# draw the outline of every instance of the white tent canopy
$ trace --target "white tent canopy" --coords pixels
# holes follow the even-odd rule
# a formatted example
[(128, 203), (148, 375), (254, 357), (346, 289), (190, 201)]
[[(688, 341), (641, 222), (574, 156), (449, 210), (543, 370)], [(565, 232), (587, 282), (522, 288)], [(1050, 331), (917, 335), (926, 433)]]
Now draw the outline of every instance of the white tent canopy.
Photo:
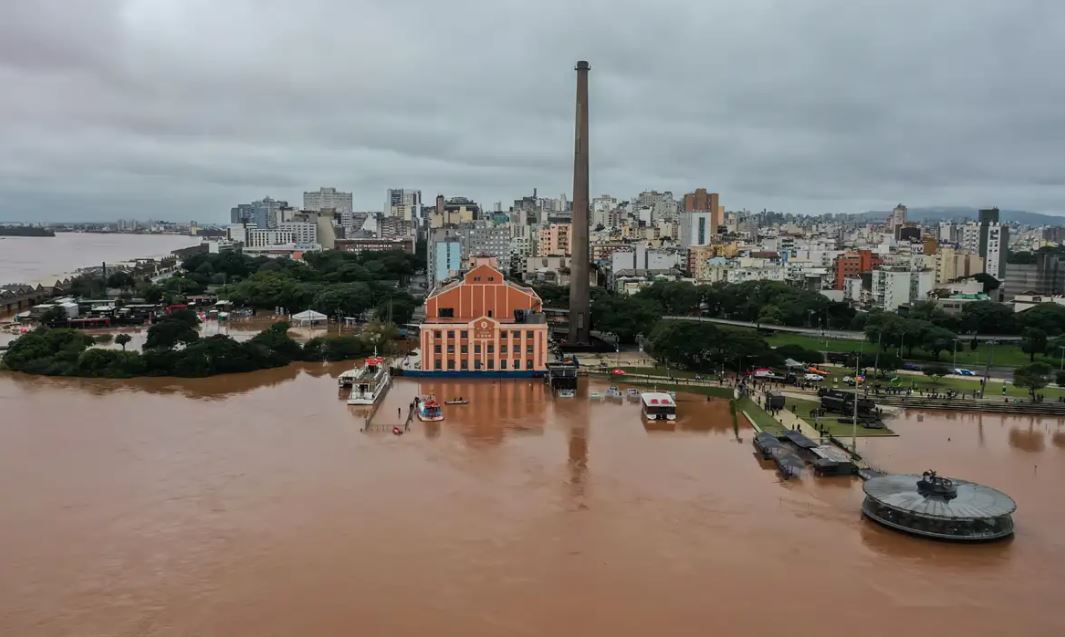
[(322, 323), (327, 321), (327, 315), (311, 310), (306, 310), (292, 316), (291, 318), (297, 325), (305, 325), (309, 324)]

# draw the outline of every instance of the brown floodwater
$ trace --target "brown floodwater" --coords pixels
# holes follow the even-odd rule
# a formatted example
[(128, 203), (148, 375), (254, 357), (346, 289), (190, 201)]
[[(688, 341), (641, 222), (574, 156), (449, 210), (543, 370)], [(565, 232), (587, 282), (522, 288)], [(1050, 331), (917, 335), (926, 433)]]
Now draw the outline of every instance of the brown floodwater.
[(538, 381), (395, 382), (374, 420), (388, 426), (416, 393), (469, 397), (470, 405), (445, 407), (446, 421), (430, 426), (416, 422), (405, 436), (361, 431), (366, 413), (339, 401), (334, 378), (345, 365), (290, 366), (282, 369), (205, 379), (87, 380), (0, 375), (0, 635), (256, 635), (809, 635), (843, 631), (866, 635), (1065, 635), (1060, 589), (1065, 561), (1065, 517), (1065, 423), (1055, 420), (910, 412), (891, 422), (900, 438), (859, 440), (859, 447), (877, 466), (907, 472), (928, 468), (1002, 488), (1018, 501), (1017, 536), (1011, 541), (973, 546), (938, 543), (899, 535), (860, 518), (861, 482), (853, 478), (803, 478), (785, 483), (752, 453), (751, 428), (733, 426), (727, 403), (681, 395), (675, 426), (645, 428), (635, 404), (551, 399)]

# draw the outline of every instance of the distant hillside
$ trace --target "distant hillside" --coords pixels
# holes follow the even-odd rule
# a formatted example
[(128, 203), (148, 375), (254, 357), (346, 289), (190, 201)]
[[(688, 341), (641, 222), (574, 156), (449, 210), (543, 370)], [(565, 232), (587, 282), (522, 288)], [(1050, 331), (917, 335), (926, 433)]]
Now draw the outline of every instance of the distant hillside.
[[(921, 207), (919, 208), (908, 208), (907, 215), (908, 220), (921, 222), (940, 221), (957, 221), (976, 220), (978, 215), (978, 209), (969, 207)], [(1001, 209), (1000, 217), (1003, 222), (1034, 226), (1051, 225), (1065, 225), (1065, 216), (1031, 212), (1020, 210)], [(891, 211), (868, 211), (858, 215), (871, 220), (885, 220)]]

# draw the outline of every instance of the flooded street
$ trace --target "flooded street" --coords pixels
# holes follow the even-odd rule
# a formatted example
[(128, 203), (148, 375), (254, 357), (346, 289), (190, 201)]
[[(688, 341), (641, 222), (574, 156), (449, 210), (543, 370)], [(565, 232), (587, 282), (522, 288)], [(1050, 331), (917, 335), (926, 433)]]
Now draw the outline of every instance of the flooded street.
[(904, 473), (932, 469), (1003, 489), (1018, 502), (1016, 539), (996, 544), (956, 545), (909, 538), (860, 519), (861, 481), (811, 476), (783, 484), (771, 466), (756, 459), (747, 425), (734, 429), (727, 403), (681, 394), (676, 426), (645, 428), (636, 403), (588, 402), (584, 386), (576, 399), (553, 400), (539, 381), (396, 381), (374, 421), (394, 425), (416, 392), (471, 399), (468, 406), (446, 406), (444, 423), (415, 423), (405, 436), (360, 431), (365, 414), (339, 400), (334, 376), (351, 364), (299, 366), (203, 379), (86, 380), (0, 375), (0, 634), (7, 635), (649, 635), (814, 635), (837, 629), (858, 634), (1065, 635), (1059, 588), (1065, 563), (1065, 508), (1059, 490), (1065, 479), (1065, 424), (1055, 421), (926, 412), (905, 414), (890, 423), (900, 438), (859, 440), (859, 448), (875, 466)]

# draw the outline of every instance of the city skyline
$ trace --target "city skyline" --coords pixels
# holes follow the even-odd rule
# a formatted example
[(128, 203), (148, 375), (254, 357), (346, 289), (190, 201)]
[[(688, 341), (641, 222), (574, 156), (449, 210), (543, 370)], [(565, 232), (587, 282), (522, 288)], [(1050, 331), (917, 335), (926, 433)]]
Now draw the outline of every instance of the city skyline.
[[(1064, 214), (1065, 188), (1056, 167), (1065, 164), (1063, 86), (1046, 80), (1065, 49), (1065, 6), (1040, 2), (987, 5), (903, 2), (870, 10), (834, 2), (776, 3), (635, 5), (437, 6), (395, 8), (373, 3), (281, 3), (262, 13), (251, 3), (98, 2), (86, 6), (16, 0), (0, 27), (0, 73), (8, 90), (0, 109), (0, 218), (15, 221), (80, 221), (121, 218), (192, 219), (223, 222), (234, 203), (268, 196), (298, 202), (302, 192), (326, 185), (354, 194), (355, 210), (377, 210), (388, 188), (418, 188), (426, 197), (465, 195), (489, 208), (538, 190), (553, 196), (570, 190), (572, 132), (569, 65), (576, 59), (594, 59), (591, 193), (629, 196), (646, 189), (671, 190), (677, 196), (703, 186), (728, 194), (728, 208), (801, 213), (887, 211), (898, 202), (1001, 207)], [(412, 34), (446, 32), (449, 45), (444, 54)], [(523, 29), (494, 29), (504, 16)], [(602, 25), (585, 35), (584, 24)]]

